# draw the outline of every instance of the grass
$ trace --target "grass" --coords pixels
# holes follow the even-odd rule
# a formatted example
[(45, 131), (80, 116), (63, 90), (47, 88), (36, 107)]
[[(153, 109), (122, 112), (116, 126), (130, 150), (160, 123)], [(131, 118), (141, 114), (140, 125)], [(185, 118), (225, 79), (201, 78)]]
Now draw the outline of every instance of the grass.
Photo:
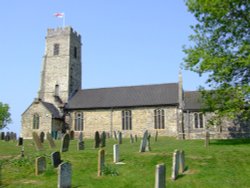
[[(117, 142), (112, 139), (108, 139), (105, 149), (105, 155), (106, 161), (105, 176), (97, 177), (97, 161), (98, 149), (93, 148), (94, 145), (93, 140), (85, 140), (85, 150), (79, 151), (76, 150), (77, 141), (71, 141), (69, 151), (61, 154), (62, 161), (69, 161), (72, 165), (72, 188), (97, 188), (95, 187), (107, 188), (114, 187), (123, 188), (150, 188), (154, 187), (155, 170), (155, 166), (160, 163), (166, 163), (167, 178), (166, 176), (167, 187), (196, 188), (211, 188), (250, 187), (249, 175), (250, 175), (250, 139), (230, 140), (212, 140), (209, 147), (205, 149), (203, 140), (175, 140), (174, 138), (160, 137), (156, 143), (152, 138), (151, 144), (152, 152), (139, 153), (139, 142), (132, 144), (129, 143), (129, 139), (124, 139), (123, 144), (120, 145), (120, 158), (124, 164), (118, 165), (113, 164), (113, 145)], [(56, 140), (57, 149), (53, 150), (48, 147), (47, 140), (44, 144), (44, 151), (37, 152), (31, 140), (25, 140), (24, 142), (25, 152), (24, 150), (25, 157), (21, 159), (20, 155), (21, 147), (16, 145), (13, 141), (8, 142), (0, 141), (0, 163), (2, 167), (0, 181), (3, 187), (24, 188), (35, 187), (52, 188), (57, 187), (57, 169), (52, 168), (50, 158), (50, 154), (60, 148), (60, 142)], [(185, 151), (186, 170), (184, 174), (180, 175), (176, 181), (170, 180), (171, 174), (172, 154), (175, 149), (181, 149)], [(46, 172), (38, 176), (35, 176), (35, 168), (34, 166), (35, 158), (39, 156), (45, 156), (47, 164)]]

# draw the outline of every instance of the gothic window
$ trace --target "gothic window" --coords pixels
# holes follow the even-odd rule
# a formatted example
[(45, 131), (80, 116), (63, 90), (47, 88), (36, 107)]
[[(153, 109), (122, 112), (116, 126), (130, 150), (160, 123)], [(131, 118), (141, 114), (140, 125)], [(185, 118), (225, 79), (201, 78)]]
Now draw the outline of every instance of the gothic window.
[(132, 119), (131, 110), (126, 110), (122, 111), (122, 130), (132, 130)]
[(59, 51), (60, 45), (57, 43), (54, 44), (53, 54), (54, 56), (59, 55)]
[(38, 114), (34, 114), (33, 117), (33, 129), (39, 129), (39, 125), (40, 121), (39, 123), (40, 119), (40, 118)]
[(74, 58), (77, 59), (77, 47), (74, 47)]
[(76, 112), (75, 115), (75, 131), (83, 131), (83, 113), (81, 112)]
[(197, 128), (203, 128), (204, 127), (203, 123), (204, 125), (204, 117), (202, 113), (194, 113), (194, 127)]
[(162, 109), (157, 109), (155, 110), (154, 111), (154, 128), (157, 129), (164, 129), (165, 127), (165, 121), (164, 110)]

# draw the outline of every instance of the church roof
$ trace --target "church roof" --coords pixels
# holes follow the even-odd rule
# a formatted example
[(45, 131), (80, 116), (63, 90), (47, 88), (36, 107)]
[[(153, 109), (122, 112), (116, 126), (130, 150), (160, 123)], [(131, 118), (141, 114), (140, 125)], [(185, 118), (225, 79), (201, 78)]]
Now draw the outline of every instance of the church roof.
[(91, 89), (87, 89), (79, 90), (69, 101), (66, 107), (68, 109), (87, 109), (108, 108), (131, 107), (151, 106), (168, 105), (178, 105), (178, 83), (171, 83), (169, 84), (145, 85), (139, 86), (119, 87), (109, 88)]
[(41, 101), (41, 102), (51, 113), (54, 119), (55, 118), (61, 118), (60, 114), (57, 108), (52, 104), (47, 102)]
[(201, 94), (199, 91), (188, 91), (184, 93), (184, 110), (200, 110), (202, 108), (202, 104), (201, 99), (202, 101)]

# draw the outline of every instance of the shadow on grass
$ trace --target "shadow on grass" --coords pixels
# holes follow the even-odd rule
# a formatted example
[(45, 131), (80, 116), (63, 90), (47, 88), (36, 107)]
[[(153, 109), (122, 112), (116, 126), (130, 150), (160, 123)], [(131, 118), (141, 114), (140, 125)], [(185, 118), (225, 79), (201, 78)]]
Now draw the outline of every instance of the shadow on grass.
[(250, 139), (231, 139), (229, 140), (210, 140), (209, 146), (210, 145), (237, 145), (250, 144)]

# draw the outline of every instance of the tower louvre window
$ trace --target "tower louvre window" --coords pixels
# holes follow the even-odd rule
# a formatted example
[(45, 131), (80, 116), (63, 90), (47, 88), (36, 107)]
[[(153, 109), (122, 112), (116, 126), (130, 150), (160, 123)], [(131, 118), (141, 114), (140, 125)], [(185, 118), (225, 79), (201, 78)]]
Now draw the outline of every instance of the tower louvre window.
[(54, 56), (59, 55), (60, 45), (57, 43), (54, 44), (53, 54)]

